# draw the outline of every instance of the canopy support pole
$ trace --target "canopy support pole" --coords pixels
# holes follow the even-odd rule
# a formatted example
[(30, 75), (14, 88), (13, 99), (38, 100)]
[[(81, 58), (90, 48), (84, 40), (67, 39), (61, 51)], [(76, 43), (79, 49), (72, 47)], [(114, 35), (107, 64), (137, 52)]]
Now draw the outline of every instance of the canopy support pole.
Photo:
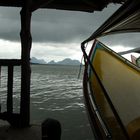
[(21, 48), (22, 46), (21, 59), (22, 62), (21, 67), (21, 93), (20, 110), (20, 119), (21, 127), (25, 127), (29, 126), (30, 122), (30, 79), (31, 75), (30, 62), (30, 52), (32, 43), (32, 39), (30, 31), (31, 21), (31, 16), (32, 14), (29, 7), (30, 3), (30, 0), (26, 0), (22, 9), (20, 13), (21, 15), (21, 30), (20, 34), (21, 40)]

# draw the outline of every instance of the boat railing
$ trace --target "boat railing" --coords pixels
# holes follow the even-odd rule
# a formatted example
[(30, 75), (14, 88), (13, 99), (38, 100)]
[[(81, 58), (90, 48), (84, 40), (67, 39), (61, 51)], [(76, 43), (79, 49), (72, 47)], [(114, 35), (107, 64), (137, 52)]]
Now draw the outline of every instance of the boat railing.
[(14, 67), (17, 66), (21, 66), (21, 60), (17, 59), (0, 59), (0, 78), (1, 76), (1, 71), (2, 73), (1, 68), (3, 67), (7, 67), (7, 72), (8, 70), (7, 75), (7, 106), (6, 104), (7, 112), (9, 113), (13, 113), (13, 85), (14, 71)]

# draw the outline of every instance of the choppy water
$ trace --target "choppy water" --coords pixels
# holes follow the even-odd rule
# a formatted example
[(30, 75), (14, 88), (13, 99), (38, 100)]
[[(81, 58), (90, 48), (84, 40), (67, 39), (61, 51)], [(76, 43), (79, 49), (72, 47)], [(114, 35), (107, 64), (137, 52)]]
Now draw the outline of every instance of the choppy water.
[[(75, 66), (71, 66), (41, 65), (32, 65), (32, 69), (31, 90), (31, 122), (33, 123), (37, 123), (39, 124), (47, 118), (52, 118), (56, 119), (60, 121), (62, 125), (62, 140), (93, 140), (93, 136), (90, 127), (87, 117), (84, 104), (82, 90), (82, 73), (80, 79), (77, 78), (79, 70), (79, 67)], [(20, 86), (20, 70), (17, 66), (17, 68), (15, 68), (14, 77), (14, 110), (15, 112), (19, 112), (19, 108)], [(2, 105), (2, 111), (6, 110), (5, 109), (6, 97), (6, 85), (7, 81), (6, 80), (7, 70), (4, 66), (2, 69), (1, 82), (1, 87), (0, 98)]]

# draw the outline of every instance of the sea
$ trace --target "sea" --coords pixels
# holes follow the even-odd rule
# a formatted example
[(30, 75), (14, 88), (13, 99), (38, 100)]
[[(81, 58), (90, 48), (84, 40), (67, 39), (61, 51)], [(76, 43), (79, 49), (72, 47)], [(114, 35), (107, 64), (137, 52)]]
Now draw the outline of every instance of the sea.
[[(31, 71), (32, 69), (31, 78), (31, 101), (30, 105), (31, 111), (30, 113), (31, 117), (31, 124), (41, 124), (45, 119), (50, 118), (56, 119), (61, 122), (62, 131), (62, 135), (61, 140), (94, 140), (93, 136), (88, 119), (87, 113), (85, 107), (83, 93), (82, 88), (83, 70), (84, 68), (82, 67), (80, 76), (78, 78), (79, 70), (79, 66), (75, 66), (53, 65), (31, 65)], [(14, 79), (13, 90), (14, 112), (18, 114), (20, 107), (20, 88), (21, 78), (20, 67), (14, 67)], [(1, 110), (2, 112), (6, 110), (7, 87), (7, 67), (1, 67), (0, 84), (0, 96)]]

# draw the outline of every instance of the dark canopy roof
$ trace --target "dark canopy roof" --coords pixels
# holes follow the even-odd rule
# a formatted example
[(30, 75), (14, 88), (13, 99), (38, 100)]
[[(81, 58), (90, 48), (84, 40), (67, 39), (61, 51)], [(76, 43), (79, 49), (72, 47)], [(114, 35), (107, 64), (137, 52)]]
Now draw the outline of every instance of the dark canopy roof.
[(96, 38), (110, 34), (120, 33), (131, 32), (140, 32), (140, 0), (128, 0), (125, 4), (120, 7), (107, 21), (100, 27), (87, 39), (82, 43), (84, 43), (88, 42)]
[[(37, 9), (38, 8), (48, 8), (55, 9), (70, 10), (81, 11), (92, 12), (96, 10), (101, 10), (105, 7), (110, 3), (121, 3), (125, 1), (126, 0), (30, 0), (32, 1), (31, 5), (31, 9), (32, 11)], [(22, 7), (23, 5), (23, 3), (27, 0), (0, 0), (0, 6), (5, 6)]]

